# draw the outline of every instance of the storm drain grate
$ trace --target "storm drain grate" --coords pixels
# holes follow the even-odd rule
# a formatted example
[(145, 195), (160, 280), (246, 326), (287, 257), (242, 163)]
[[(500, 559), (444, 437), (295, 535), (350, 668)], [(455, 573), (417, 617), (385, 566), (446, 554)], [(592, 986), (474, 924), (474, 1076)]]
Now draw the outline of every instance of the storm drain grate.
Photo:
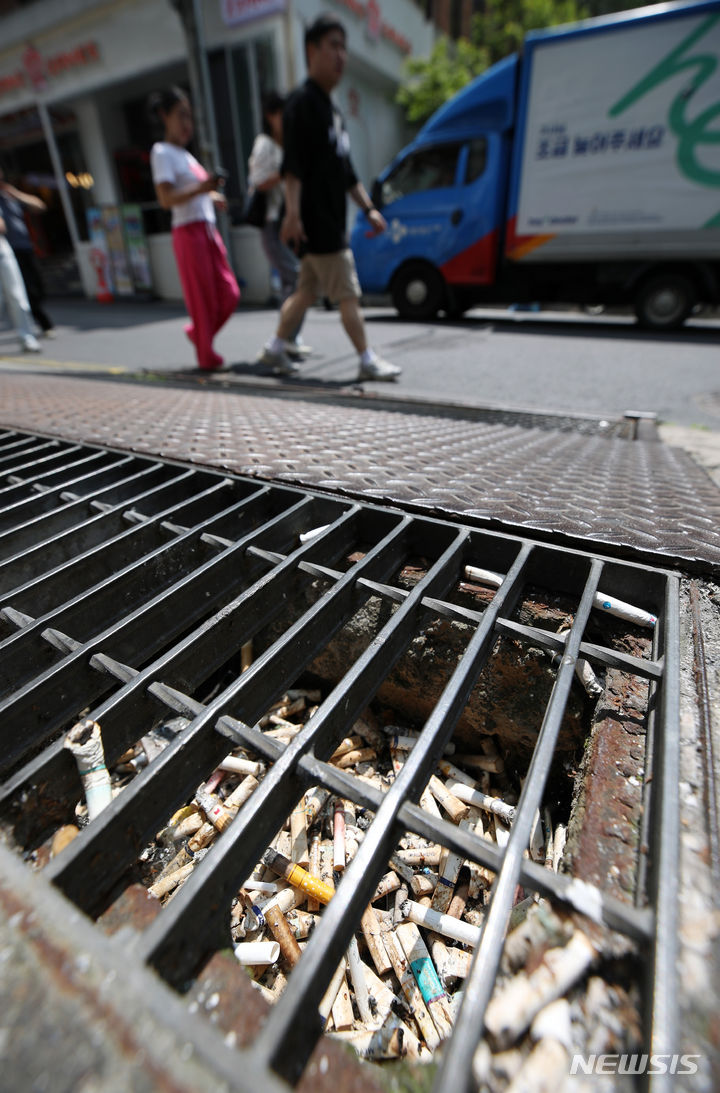
[[(157, 833), (236, 745), (268, 765), (267, 773), (240, 811), (134, 945), (127, 958), (149, 967), (182, 993), (211, 954), (228, 945), (227, 928), (236, 894), (307, 790), (319, 786), (365, 810), (371, 821), (287, 984), (252, 1045), (238, 1052), (238, 1085), (271, 1088), (270, 1072), (297, 1083), (323, 1028), (318, 1008), (402, 835), (410, 832), (494, 873), (481, 932), (452, 1031), (440, 1054), (436, 1090), (474, 1088), (473, 1062), (500, 967), (503, 945), (518, 887), (593, 921), (634, 946), (640, 966), (644, 1052), (676, 1051), (676, 965), (678, 714), (678, 579), (667, 572), (389, 509), (92, 447), (9, 432), (0, 434), (0, 796), (8, 835), (27, 859), (83, 798), (76, 766), (62, 741), (80, 716), (100, 724), (106, 761), (111, 769), (131, 746), (168, 717), (185, 718), (183, 729), (42, 872), (79, 908), (94, 918), (105, 912)], [(638, 878), (634, 900), (621, 900), (571, 872), (548, 870), (526, 854), (548, 781), (579, 657), (601, 672), (611, 668), (648, 685)], [(498, 641), (503, 637), (559, 656), (549, 699), (538, 712), (537, 735), (505, 846), (490, 841), (417, 805)], [(467, 625), (470, 637), (404, 764), (386, 789), (328, 762), (431, 617)], [(388, 607), (381, 627), (288, 744), (267, 735), (259, 723), (266, 711), (310, 669), (316, 657), (371, 598)], [(587, 638), (587, 627), (600, 592), (657, 616), (646, 658)], [(519, 621), (518, 608), (527, 587), (542, 588), (571, 602), (572, 625), (565, 635)], [(469, 566), (501, 575), (501, 583), (483, 606), (467, 607), (456, 594)], [(240, 651), (270, 632), (252, 663), (240, 671)], [(420, 558), (419, 579), (407, 588), (397, 575)], [(291, 613), (288, 604), (313, 589), (311, 604)], [(202, 1054), (202, 1020), (195, 1033)]]

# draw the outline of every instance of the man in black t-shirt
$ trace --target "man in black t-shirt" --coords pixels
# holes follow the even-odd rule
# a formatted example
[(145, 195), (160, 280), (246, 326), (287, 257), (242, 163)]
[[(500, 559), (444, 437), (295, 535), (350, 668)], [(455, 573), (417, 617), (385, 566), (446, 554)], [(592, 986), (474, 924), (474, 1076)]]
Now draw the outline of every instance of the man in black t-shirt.
[(365, 326), (359, 304), (361, 293), (352, 253), (348, 246), (346, 228), (346, 193), (364, 211), (375, 234), (386, 230), (387, 224), (355, 174), (350, 157), (350, 146), (342, 115), (330, 96), (343, 74), (347, 57), (345, 27), (332, 15), (320, 15), (304, 34), (309, 79), (290, 97), (283, 115), (284, 152), (283, 171), (285, 186), (286, 213), (281, 228), (281, 239), (301, 255), (301, 266), (296, 291), (283, 305), (276, 335), (265, 347), (260, 359), (279, 374), (291, 375), (300, 370), (290, 357), (292, 332), (298, 329), (306, 312), (320, 295), (338, 304), (343, 325), (360, 358), (360, 380), (395, 380), (402, 370), (379, 357), (367, 344)]

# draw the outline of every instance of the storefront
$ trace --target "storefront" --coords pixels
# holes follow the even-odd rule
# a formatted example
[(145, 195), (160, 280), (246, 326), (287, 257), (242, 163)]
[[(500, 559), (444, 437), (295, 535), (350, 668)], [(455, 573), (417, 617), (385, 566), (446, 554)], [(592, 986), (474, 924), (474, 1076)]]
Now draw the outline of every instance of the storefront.
[[(154, 291), (164, 298), (179, 298), (180, 291), (170, 246), (168, 217), (156, 204), (149, 169), (149, 149), (157, 135), (145, 110), (149, 91), (174, 83), (190, 87), (185, 38), (179, 17), (169, 0), (122, 0), (94, 5), (75, 0), (46, 0), (2, 19), (3, 47), (0, 51), (0, 161), (7, 175), (46, 199), (48, 214), (32, 222), (47, 270), (74, 252), (85, 293), (97, 292), (95, 260), (99, 220), (92, 210), (108, 206), (115, 211), (129, 205), (141, 219)], [(347, 73), (336, 95), (348, 121), (356, 169), (367, 185), (406, 139), (401, 115), (393, 100), (404, 59), (412, 53), (426, 54), (432, 46), (433, 27), (411, 0), (199, 0), (217, 134), (217, 158), (229, 172), (227, 190), (230, 201), (229, 232), (233, 261), (248, 301), (264, 301), (269, 293), (269, 275), (256, 230), (239, 225), (249, 152), (260, 125), (260, 97), (269, 87), (288, 90), (304, 78), (303, 28), (322, 10), (336, 10), (347, 26), (349, 54)], [(120, 290), (133, 291), (131, 282), (119, 277)]]

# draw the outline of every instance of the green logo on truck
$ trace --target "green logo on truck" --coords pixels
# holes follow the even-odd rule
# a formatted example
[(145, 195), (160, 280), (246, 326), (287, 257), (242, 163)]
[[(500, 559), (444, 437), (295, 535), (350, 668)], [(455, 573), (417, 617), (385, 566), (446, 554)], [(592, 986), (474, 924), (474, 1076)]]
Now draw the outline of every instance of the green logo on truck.
[[(616, 117), (664, 82), (687, 70), (691, 73), (691, 80), (677, 95), (670, 105), (668, 121), (678, 140), (677, 160), (680, 170), (692, 181), (707, 187), (720, 187), (720, 171), (709, 169), (699, 162), (698, 153), (703, 146), (720, 145), (720, 130), (712, 126), (720, 116), (720, 101), (712, 104), (693, 118), (687, 117), (687, 110), (694, 94), (705, 82), (713, 77), (718, 66), (718, 56), (713, 52), (699, 52), (692, 54), (690, 50), (720, 22), (720, 15), (712, 15), (692, 32), (610, 109), (609, 116)], [(705, 226), (720, 226), (720, 215)]]

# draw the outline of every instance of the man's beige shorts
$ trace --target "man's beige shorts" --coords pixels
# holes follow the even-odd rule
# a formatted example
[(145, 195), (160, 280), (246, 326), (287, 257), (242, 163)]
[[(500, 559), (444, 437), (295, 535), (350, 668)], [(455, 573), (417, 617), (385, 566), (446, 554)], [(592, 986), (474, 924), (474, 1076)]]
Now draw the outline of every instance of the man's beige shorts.
[(361, 297), (361, 290), (351, 249), (347, 248), (341, 251), (330, 254), (307, 254), (302, 258), (296, 291), (305, 292), (316, 297), (328, 297), (334, 304), (346, 299)]

